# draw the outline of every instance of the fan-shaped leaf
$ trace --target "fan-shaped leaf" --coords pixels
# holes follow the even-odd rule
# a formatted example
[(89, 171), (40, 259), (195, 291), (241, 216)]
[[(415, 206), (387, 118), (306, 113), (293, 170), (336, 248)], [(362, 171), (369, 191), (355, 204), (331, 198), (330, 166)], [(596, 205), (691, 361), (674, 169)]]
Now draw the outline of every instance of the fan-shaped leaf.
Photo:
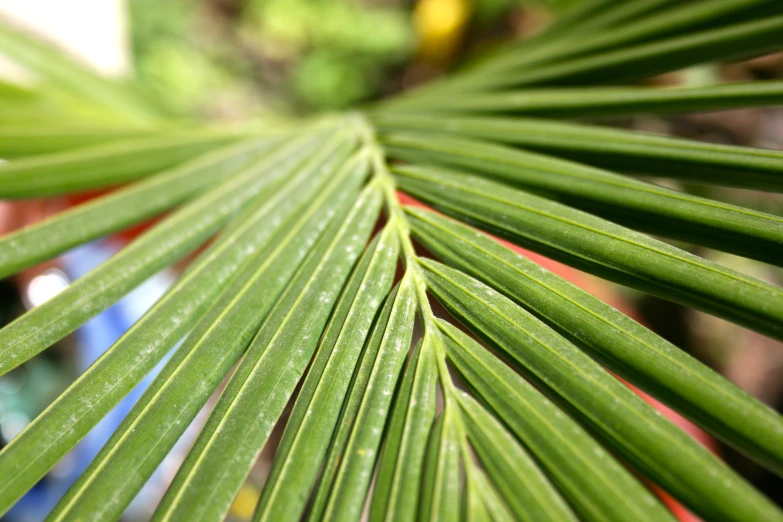
[[(368, 513), (372, 522), (403, 520), (494, 520), (672, 521), (674, 517), (635, 475), (637, 469), (710, 520), (782, 520), (781, 511), (658, 414), (609, 371), (647, 390), (777, 473), (783, 472), (783, 418), (632, 320), (478, 231), (427, 210), (402, 207), (395, 197), (396, 185), (447, 213), (576, 267), (783, 339), (783, 290), (683, 252), (628, 228), (719, 249), (779, 265), (783, 256), (783, 219), (636, 181), (620, 173), (783, 192), (783, 154), (775, 151), (703, 143), (624, 130), (541, 120), (449, 116), (464, 114), (522, 114), (562, 118), (698, 111), (781, 104), (781, 82), (661, 88), (626, 83), (708, 62), (727, 61), (783, 50), (783, 4), (778, 0), (581, 0), (549, 6), (557, 19), (537, 35), (514, 43), (438, 82), (359, 113), (303, 125), (295, 119), (260, 119), (230, 130), (166, 119), (136, 85), (102, 78), (47, 45), (0, 25), (0, 52), (34, 75), (34, 88), (0, 83), (0, 158), (0, 198), (35, 198), (109, 187), (147, 177), (135, 184), (0, 239), (0, 278), (84, 243), (180, 206), (112, 259), (0, 332), (0, 374), (26, 361), (110, 305), (149, 276), (223, 231), (165, 296), (40, 416), (0, 452), (0, 517), (171, 351), (171, 358), (95, 459), (51, 514), (51, 521), (117, 519), (226, 377), (237, 368), (156, 513), (156, 519), (222, 519), (301, 379), (302, 383), (253, 519), (357, 521)], [(490, 345), (488, 349), (432, 312), (427, 290)], [(382, 202), (386, 200), (386, 223), (363, 253)], [(399, 251), (404, 252), (406, 273), (391, 293)], [(417, 257), (411, 238), (449, 265)], [(409, 356), (418, 308), (424, 337)], [(389, 168), (388, 158), (423, 163)], [(437, 417), (439, 384), (444, 406)], [(466, 169), (464, 174), (429, 164)]]

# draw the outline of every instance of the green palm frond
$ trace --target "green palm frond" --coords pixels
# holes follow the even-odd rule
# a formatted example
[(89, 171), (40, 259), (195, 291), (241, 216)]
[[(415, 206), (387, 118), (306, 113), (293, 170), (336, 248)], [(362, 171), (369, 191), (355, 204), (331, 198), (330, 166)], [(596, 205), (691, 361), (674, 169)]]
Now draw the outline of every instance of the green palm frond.
[[(179, 119), (158, 109), (137, 86), (105, 80), (12, 29), (0, 28), (0, 50), (41, 78), (35, 87), (0, 86), (0, 199), (19, 200), (122, 187), (0, 238), (0, 277), (8, 277), (76, 247), (159, 216), (158, 221), (117, 253), (55, 296), (0, 329), (0, 374), (11, 372), (79, 328), (160, 270), (195, 254), (175, 284), (79, 378), (0, 452), (0, 515), (7, 512), (168, 355), (172, 354), (123, 422), (50, 514), (49, 520), (117, 520), (213, 395), (218, 398), (154, 514), (153, 520), (223, 520), (263, 448), (272, 448), (274, 456), (253, 517), (255, 521), (337, 520), (662, 521), (675, 518), (647, 485), (663, 489), (704, 520), (783, 522), (783, 511), (732, 469), (641, 399), (623, 380), (656, 398), (764, 467), (783, 477), (783, 417), (645, 326), (493, 238), (490, 234), (598, 277), (710, 314), (783, 341), (783, 289), (683, 250), (683, 244), (707, 247), (783, 267), (783, 217), (648, 182), (645, 177), (783, 193), (783, 151), (697, 142), (608, 126), (612, 117), (783, 105), (783, 81), (663, 88), (628, 83), (701, 63), (746, 58), (783, 50), (783, 5), (777, 0), (629, 1), (590, 0), (568, 9), (546, 31), (526, 41), (514, 42), (445, 79), (357, 112), (224, 128)], [(431, 207), (400, 203), (399, 190)], [(270, 435), (277, 424), (284, 428), (279, 443)]]

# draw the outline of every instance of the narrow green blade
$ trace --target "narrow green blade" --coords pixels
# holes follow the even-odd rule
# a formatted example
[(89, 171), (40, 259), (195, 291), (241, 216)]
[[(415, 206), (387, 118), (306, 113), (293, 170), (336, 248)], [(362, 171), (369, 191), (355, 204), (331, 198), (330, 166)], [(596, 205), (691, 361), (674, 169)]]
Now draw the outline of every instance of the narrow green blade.
[(489, 480), (484, 472), (480, 470), (475, 471), (476, 478), (475, 481), (483, 502), (492, 522), (516, 522), (516, 519), (502, 499), (499, 493)]
[[(375, 187), (369, 187), (363, 191), (347, 216), (338, 218), (315, 247), (264, 322), (241, 362), (229, 381), (218, 402), (156, 511), (153, 520), (217, 520), (224, 517), (305, 370), (325, 327), (334, 304), (371, 232), (381, 206), (381, 195)], [(364, 161), (362, 167), (366, 174), (368, 165)]]
[(720, 60), (726, 61), (746, 58), (780, 50), (783, 46), (778, 36), (783, 28), (783, 15), (775, 15), (674, 37), (636, 45), (593, 56), (581, 57), (510, 74), (492, 83), (493, 87), (516, 85), (609, 83), (648, 77), (702, 63)]
[(0, 198), (15, 199), (51, 196), (113, 186), (154, 174), (222, 146), (238, 141), (242, 136), (225, 133), (206, 133), (201, 135), (144, 138), (97, 145), (87, 148), (29, 157), (0, 165)]
[(337, 305), (292, 411), (254, 515), (254, 520), (286, 521), (300, 519), (312, 488), (317, 479), (320, 463), (325, 457), (353, 374), (374, 319), (391, 287), (396, 267), (399, 249), (395, 229), (386, 227), (366, 251), (354, 272)]
[[(709, 431), (776, 472), (783, 473), (783, 417), (717, 373), (633, 320), (600, 300), (523, 256), (512, 251), (481, 232), (427, 210), (407, 208), (414, 235), (428, 250), (448, 264), (501, 291), (591, 354), (614, 372), (683, 413)], [(437, 271), (438, 265), (428, 260), (421, 261)]]
[(739, 522), (783, 520), (783, 513), (748, 483), (690, 436), (663, 417), (647, 403), (584, 353), (513, 302), (485, 285), (451, 268), (441, 266), (427, 273), (428, 285), (451, 313), (484, 339), (509, 357), (526, 377), (538, 387), (554, 396), (596, 433), (598, 437), (632, 465), (671, 493), (697, 514), (705, 518)]
[(465, 483), (463, 493), (463, 518), (465, 522), (492, 522), (492, 517), (485, 501), (485, 492), (481, 489), (487, 486), (487, 482), (481, 482), (476, 475), (482, 473), (481, 469), (471, 460), (467, 462), (463, 459), (463, 463), (465, 466)]
[[(657, 87), (598, 87), (536, 89), (494, 93), (461, 94), (436, 99), (417, 110), (435, 113), (457, 113), (518, 114), (528, 116), (555, 118), (592, 118), (651, 113), (677, 113), (700, 112), (783, 105), (783, 81), (761, 81), (757, 82), (721, 84), (695, 87), (663, 88)], [(405, 108), (396, 109), (404, 113)]]
[[(99, 126), (95, 125), (86, 126), (39, 124), (32, 126), (4, 123), (0, 128), (0, 157), (7, 160), (58, 152), (112, 142), (137, 139), (166, 133), (155, 129), (141, 129), (132, 126), (110, 125)], [(0, 103), (7, 102), (5, 93), (0, 86)], [(4, 122), (8, 121), (4, 115)]]
[(388, 300), (387, 308), (376, 323), (364, 351), (361, 362), (353, 380), (348, 400), (345, 405), (325, 463), (308, 516), (308, 520), (354, 520), (359, 518), (368, 492), (393, 394), (409, 349), (415, 320), (416, 302), (414, 286), (409, 277), (404, 277), (392, 299)]
[(700, 183), (758, 189), (779, 192), (783, 191), (783, 155), (782, 151), (701, 142), (626, 130), (551, 121), (519, 118), (441, 117), (406, 115), (384, 115), (373, 120), (385, 130), (403, 130), (446, 131), (462, 136), (507, 143), (626, 173), (680, 179)]
[[(636, 0), (624, 2), (618, 2), (614, 0), (586, 0), (565, 6), (552, 23), (541, 32), (530, 39), (535, 42), (542, 42), (546, 45), (540, 46), (548, 48), (563, 39), (570, 38), (585, 40), (589, 37), (600, 35), (630, 25), (629, 23), (647, 16), (651, 13), (658, 12), (677, 0)], [(528, 43), (524, 40), (512, 42), (503, 52), (513, 55)], [(487, 61), (487, 65), (491, 65), (495, 62), (495, 58)]]
[[(638, 21), (654, 19), (656, 13), (669, 13), (671, 9), (661, 9), (668, 4), (672, 4), (674, 0), (636, 0), (628, 2), (619, 2), (612, 0), (586, 0), (568, 6), (541, 32), (526, 39), (514, 40), (500, 47), (496, 53), (483, 60), (479, 65), (468, 70), (466, 76), (470, 76), (475, 73), (488, 73), (524, 63), (532, 63), (553, 55), (558, 56), (564, 55), (564, 49), (569, 50), (579, 41), (584, 47), (591, 48), (596, 40), (603, 40), (607, 35), (634, 29), (638, 31)], [(457, 79), (462, 80), (462, 74), (457, 73)], [(535, 44), (531, 49), (530, 43)]]
[(233, 276), (257, 254), (269, 246), (273, 237), (282, 242), (285, 238), (274, 234), (284, 222), (289, 223), (310, 204), (312, 193), (305, 189), (312, 186), (316, 165), (305, 167), (279, 191), (270, 196), (269, 191), (262, 191), (221, 235), (215, 243), (201, 255), (179, 280), (150, 310), (91, 366), (79, 379), (0, 452), (0, 477), (14, 477), (11, 481), (0, 481), (0, 505), (3, 511), (31, 487), (123, 398), (196, 323), (222, 289), (229, 284)]
[(307, 520), (320, 520), (325, 506), (346, 445), (356, 418), (357, 412), (361, 404), (362, 396), (369, 380), (380, 346), (383, 333), (389, 321), (401, 285), (397, 283), (386, 298), (379, 314), (373, 324), (370, 338), (364, 344), (359, 361), (351, 377), (347, 396), (342, 405), (340, 415), (331, 440), (316, 486), (315, 494), (308, 511)]
[(435, 422), (431, 431), (427, 448), (427, 455), (422, 475), (419, 520), (443, 522), (458, 522), (460, 518), (460, 467), (458, 418), (455, 404), (447, 401), (445, 407)]
[(463, 411), (467, 434), (473, 448), (492, 482), (517, 520), (534, 522), (543, 521), (576, 521), (576, 517), (533, 459), (496, 418), (489, 413), (469, 395), (462, 393), (458, 395), (459, 404)]
[(464, 333), (444, 321), (440, 321), (439, 326), (445, 333), (449, 358), (466, 382), (510, 429), (533, 455), (581, 519), (597, 522), (637, 520), (674, 521), (673, 517), (646, 488), (642, 485), (577, 423), (567, 416), (510, 368)]
[(67, 92), (94, 105), (110, 111), (123, 119), (131, 122), (148, 124), (161, 118), (157, 110), (138, 92), (127, 86), (105, 78), (73, 61), (51, 45), (31, 37), (5, 23), (0, 23), (0, 49), (6, 56), (43, 79), (45, 84)]
[(710, 313), (778, 339), (783, 339), (783, 289), (773, 285), (741, 274), (595, 216), (488, 180), (439, 170), (407, 167), (398, 169), (400, 188), (450, 214), (461, 217), (508, 238), (520, 245), (604, 278)]
[(10, 234), (0, 237), (0, 279), (51, 258), (71, 248), (159, 214), (191, 198), (206, 188), (250, 166), (281, 143), (280, 139), (254, 138), (216, 151), (107, 195), (83, 204)]
[[(412, 354), (405, 371), (402, 382), (396, 396), (380, 459), (378, 475), (373, 493), (369, 522), (394, 521), (404, 522), (416, 519), (427, 439), (435, 419), (437, 392), (437, 370), (432, 347), (423, 349), (421, 341)], [(431, 336), (427, 336), (423, 342), (431, 342)]]
[(558, 51), (563, 44), (576, 43), (583, 47), (606, 34), (612, 34), (632, 24), (623, 23), (628, 20), (638, 20), (640, 16), (659, 10), (676, 0), (637, 0), (629, 2), (618, 2), (614, 0), (583, 0), (572, 5), (548, 27), (544, 31), (525, 39), (512, 41), (500, 47), (483, 59), (479, 56), (474, 65), (436, 82), (428, 83), (398, 97), (392, 98), (386, 105), (397, 108), (424, 100), (427, 104), (442, 97), (481, 88), (492, 73), (498, 70), (502, 73), (508, 64), (516, 65), (535, 61), (541, 55), (550, 56), (553, 51)]
[(147, 278), (197, 247), (218, 230), (221, 225), (259, 191), (279, 181), (276, 175), (260, 175), (275, 169), (284, 172), (286, 162), (290, 164), (301, 160), (300, 154), (305, 154), (320, 142), (316, 138), (306, 137), (295, 141), (230, 178), (213, 190), (183, 207), (144, 233), (110, 259), (75, 282), (53, 298), (26, 313), (0, 330), (0, 374), (4, 374), (48, 347), (112, 304)]
[[(781, 12), (781, 5), (773, 0), (710, 0), (693, 3), (686, 2), (650, 13), (643, 12), (655, 10), (647, 8), (650, 3), (637, 1), (614, 3), (635, 10), (626, 24), (613, 26), (611, 30), (586, 34), (582, 31), (561, 34), (557, 39), (528, 52), (510, 47), (502, 58), (498, 57), (471, 71), (467, 76), (474, 79), (473, 84), (488, 84), (488, 77), (498, 77), (511, 71), (564, 61), (577, 56), (596, 55), (627, 47), (631, 44), (645, 43), (678, 35), (693, 33), (700, 29), (715, 28), (742, 21), (757, 19)], [(588, 18), (582, 24), (594, 24), (596, 19), (611, 12), (611, 7)], [(461, 76), (460, 86), (467, 83)], [(651, 2), (659, 4), (668, 2)]]
[(215, 301), (88, 468), (63, 498), (50, 516), (51, 520), (69, 520), (80, 516), (119, 517), (124, 509), (187, 427), (247, 347), (267, 313), (273, 306), (317, 238), (321, 236), (330, 221), (330, 214), (344, 212), (355, 194), (357, 181), (353, 181), (354, 191), (350, 190), (351, 184), (344, 176), (333, 176), (334, 169), (342, 163), (352, 148), (338, 135), (310, 161), (320, 169), (331, 166), (319, 174), (330, 178), (326, 187), (315, 184), (315, 197), (294, 219), (280, 227), (269, 240), (270, 251), (261, 250)]
[(391, 156), (410, 161), (461, 168), (467, 172), (478, 173), (601, 216), (637, 230), (714, 248), (735, 254), (783, 266), (783, 218), (769, 214), (676, 191), (582, 164), (481, 141), (429, 135), (425, 138), (410, 136), (389, 137)]
[[(495, 75), (488, 74), (478, 80), (470, 82), (470, 87), (490, 90), (529, 85), (578, 85), (622, 82), (649, 77), (703, 63), (715, 61), (727, 61), (747, 58), (777, 51), (782, 47), (779, 36), (783, 26), (783, 15), (777, 13), (735, 23), (622, 47), (590, 55), (555, 61), (532, 67), (522, 67)], [(430, 99), (417, 100), (417, 106), (425, 106)], [(413, 107), (412, 102), (405, 107)]]

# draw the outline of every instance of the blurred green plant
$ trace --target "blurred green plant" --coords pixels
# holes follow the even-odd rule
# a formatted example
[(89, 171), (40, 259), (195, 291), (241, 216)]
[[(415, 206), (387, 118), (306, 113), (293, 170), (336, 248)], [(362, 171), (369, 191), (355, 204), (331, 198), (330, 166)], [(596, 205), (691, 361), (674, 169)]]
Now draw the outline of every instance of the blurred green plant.
[[(249, 0), (229, 15), (216, 14), (212, 3), (205, 0), (194, 2), (179, 0), (134, 0), (130, 3), (134, 54), (141, 79), (152, 86), (170, 104), (191, 112), (214, 103), (215, 95), (248, 98), (255, 89), (264, 88), (264, 103), (277, 109), (318, 110), (340, 109), (378, 95), (389, 67), (403, 64), (416, 47), (408, 10), (401, 4), (379, 5), (373, 2), (306, 0)], [(284, 70), (282, 78), (265, 75), (263, 68)]]

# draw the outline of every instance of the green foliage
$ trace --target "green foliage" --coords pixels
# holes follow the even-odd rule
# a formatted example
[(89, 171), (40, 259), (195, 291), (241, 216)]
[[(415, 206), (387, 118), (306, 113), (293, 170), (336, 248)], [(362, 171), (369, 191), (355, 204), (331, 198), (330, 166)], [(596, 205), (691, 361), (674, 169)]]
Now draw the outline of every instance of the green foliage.
[[(265, 106), (322, 110), (343, 109), (378, 93), (386, 70), (403, 61), (412, 54), (415, 38), (407, 13), (402, 7), (383, 3), (346, 0), (254, 0), (243, 2), (230, 13), (216, 16), (211, 12), (221, 8), (205, 1), (175, 0), (132, 0), (130, 4), (135, 55), (140, 77), (169, 105), (187, 113), (214, 110), (216, 91), (224, 98), (241, 100), (268, 110)], [(280, 72), (267, 75), (260, 68), (265, 63), (275, 63)], [(248, 93), (260, 83), (266, 90), (260, 100)], [(245, 51), (237, 54), (237, 46)]]
[[(0, 451), (0, 514), (5, 513), (173, 350), (172, 356), (111, 438), (55, 508), (50, 520), (117, 520), (212, 395), (219, 397), (154, 514), (154, 520), (216, 520), (224, 518), (276, 425), (284, 427), (253, 517), (256, 521), (359, 520), (365, 510), (372, 521), (446, 520), (665, 521), (674, 517), (645, 484), (656, 484), (706, 521), (783, 521), (783, 512), (739, 475), (656, 411), (618, 378), (632, 383), (776, 474), (783, 474), (783, 417), (636, 321), (490, 236), (487, 232), (602, 278), (706, 312), (773, 338), (783, 340), (783, 289), (666, 243), (662, 238), (713, 248), (779, 266), (783, 257), (782, 217), (649, 183), (643, 176), (781, 192), (783, 152), (650, 135), (595, 123), (620, 115), (686, 112), (781, 104), (780, 81), (664, 89), (627, 83), (684, 67), (781, 50), (781, 3), (769, 0), (708, 0), (691, 4), (668, 0), (576, 1), (541, 35), (508, 46), (447, 79), (357, 112), (295, 121), (262, 120), (233, 131), (178, 120), (156, 108), (138, 89), (96, 77), (44, 45), (8, 29), (0, 29), (0, 49), (43, 78), (31, 89), (0, 84), (0, 107), (12, 109), (0, 129), (0, 197), (12, 199), (38, 198), (127, 184), (92, 201), (0, 238), (0, 276), (10, 276), (76, 246), (166, 213), (154, 226), (61, 293), (0, 329), (0, 374), (26, 363), (158, 272), (210, 241), (164, 296), (28, 427)], [(364, 90), (341, 89), (341, 79), (384, 54), (404, 55), (407, 28), (383, 7), (364, 10), (348, 2), (250, 2), (248, 24), (308, 54), (296, 83), (299, 95), (336, 107), (362, 97)], [(166, 2), (148, 27), (163, 27), (178, 3)], [(399, 203), (397, 189), (443, 212)], [(593, 123), (556, 121), (588, 117)]]

